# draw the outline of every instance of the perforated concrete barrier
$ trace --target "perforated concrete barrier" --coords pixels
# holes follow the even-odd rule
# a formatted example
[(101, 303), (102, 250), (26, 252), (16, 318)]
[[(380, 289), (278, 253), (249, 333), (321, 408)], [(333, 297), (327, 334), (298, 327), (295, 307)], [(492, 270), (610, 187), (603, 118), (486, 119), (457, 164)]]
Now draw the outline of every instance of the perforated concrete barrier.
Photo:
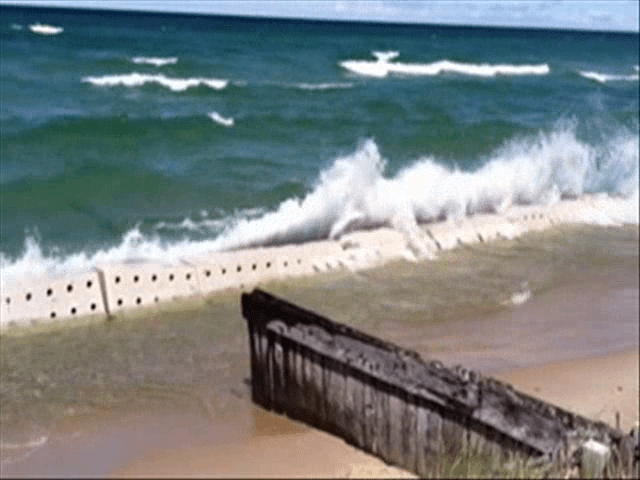
[(111, 265), (98, 267), (103, 276), (107, 300), (106, 311), (111, 314), (126, 310), (149, 306), (177, 298), (201, 294), (196, 268), (192, 266), (169, 266), (160, 264), (141, 263), (137, 264)]
[(70, 317), (105, 313), (104, 299), (100, 287), (99, 275), (96, 271), (63, 279), (47, 280), (41, 280), (26, 284), (3, 285), (2, 294), (2, 324), (21, 323), (34, 319), (53, 320)]
[(461, 245), (470, 245), (480, 241), (478, 234), (473, 225), (467, 220), (452, 220), (429, 225), (425, 228), (428, 235), (436, 244), (439, 250), (449, 250)]
[(619, 208), (618, 221), (622, 223), (629, 201), (604, 195), (595, 195), (573, 200), (565, 200), (549, 207), (512, 205), (505, 214), (489, 215), (476, 215), (469, 218), (420, 225), (419, 230), (401, 231), (385, 227), (367, 231), (350, 232), (335, 240), (321, 240), (302, 244), (242, 249), (237, 251), (219, 252), (175, 266), (163, 264), (137, 263), (101, 266), (96, 271), (62, 280), (38, 281), (25, 285), (3, 285), (0, 323), (4, 326), (10, 322), (32, 319), (63, 318), (76, 315), (113, 313), (131, 308), (145, 307), (176, 298), (209, 293), (230, 288), (248, 290), (271, 280), (301, 277), (321, 272), (346, 270), (355, 271), (382, 265), (387, 262), (404, 258), (411, 260), (434, 257), (438, 250), (449, 250), (459, 246), (491, 241), (499, 237), (511, 239), (530, 231), (544, 230), (554, 224), (575, 223), (613, 216)]

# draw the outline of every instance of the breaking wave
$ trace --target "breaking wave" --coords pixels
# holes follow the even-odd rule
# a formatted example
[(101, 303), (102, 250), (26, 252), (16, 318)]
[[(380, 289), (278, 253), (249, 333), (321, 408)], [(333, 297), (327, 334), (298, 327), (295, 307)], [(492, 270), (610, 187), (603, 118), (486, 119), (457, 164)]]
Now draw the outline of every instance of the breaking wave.
[(234, 118), (229, 117), (225, 117), (221, 116), (218, 112), (212, 112), (208, 114), (208, 117), (216, 123), (222, 126), (226, 127), (230, 127), (234, 126), (235, 122)]
[(28, 26), (31, 32), (42, 35), (57, 35), (63, 32), (65, 30), (61, 27), (37, 23)]
[(638, 81), (640, 78), (638, 73), (629, 75), (609, 74), (602, 73), (589, 71), (580, 71), (579, 74), (583, 77), (601, 83), (615, 82), (624, 81)]
[(178, 57), (170, 57), (166, 58), (158, 57), (136, 57), (131, 59), (132, 62), (136, 64), (147, 64), (159, 67), (176, 64), (178, 61)]
[(529, 75), (547, 75), (550, 71), (548, 64), (526, 65), (520, 65), (500, 64), (496, 65), (488, 64), (476, 64), (455, 62), (450, 60), (443, 60), (426, 64), (411, 64), (391, 61), (399, 56), (399, 52), (392, 51), (390, 52), (371, 52), (376, 57), (376, 61), (358, 60), (348, 60), (340, 62), (340, 66), (354, 73), (361, 75), (382, 78), (391, 74), (421, 76), (435, 76), (445, 73), (450, 73), (483, 77)]
[(112, 87), (116, 86), (133, 87), (140, 87), (148, 83), (157, 84), (176, 92), (182, 92), (194, 87), (205, 86), (215, 90), (220, 90), (224, 89), (228, 86), (229, 81), (225, 79), (205, 78), (170, 78), (160, 74), (152, 75), (133, 72), (133, 73), (121, 75), (109, 75), (98, 77), (83, 77), (81, 81), (100, 87)]
[[(497, 150), (475, 171), (466, 171), (446, 166), (436, 158), (425, 155), (392, 176), (385, 175), (386, 160), (382, 157), (374, 140), (367, 139), (351, 154), (338, 158), (320, 174), (315, 184), (303, 198), (290, 197), (270, 212), (259, 207), (219, 219), (185, 219), (179, 223), (158, 223), (150, 234), (143, 234), (138, 226), (127, 232), (119, 245), (90, 254), (83, 252), (65, 256), (45, 255), (36, 239), (28, 237), (22, 257), (12, 262), (0, 253), (0, 264), (3, 282), (34, 275), (56, 276), (79, 270), (84, 271), (100, 264), (127, 262), (141, 259), (166, 263), (175, 263), (223, 250), (254, 246), (305, 242), (320, 239), (335, 238), (354, 230), (387, 226), (412, 234), (420, 223), (457, 218), (482, 213), (504, 213), (513, 205), (549, 205), (587, 193), (603, 192), (624, 198), (623, 209), (584, 217), (585, 222), (603, 225), (625, 223), (638, 224), (638, 181), (639, 147), (638, 132), (624, 129), (597, 145), (590, 145), (577, 138), (575, 125), (567, 121), (550, 132), (512, 140)], [(197, 240), (189, 239), (167, 242), (162, 233), (176, 232), (205, 234), (206, 239)]]

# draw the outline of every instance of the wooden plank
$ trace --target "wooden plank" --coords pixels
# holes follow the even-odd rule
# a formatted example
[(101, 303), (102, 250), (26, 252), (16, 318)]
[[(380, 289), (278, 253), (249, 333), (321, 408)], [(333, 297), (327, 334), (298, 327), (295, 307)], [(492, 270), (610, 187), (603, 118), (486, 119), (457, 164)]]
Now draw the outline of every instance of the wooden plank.
[(407, 405), (405, 401), (396, 395), (390, 394), (387, 396), (388, 400), (388, 455), (389, 461), (397, 465), (405, 465), (407, 462), (405, 448), (406, 439), (412, 437), (413, 432), (409, 432), (406, 425), (405, 412)]
[(401, 424), (403, 460), (402, 465), (412, 471), (417, 471), (417, 408), (413, 398), (408, 395), (402, 400)]
[(365, 449), (365, 437), (364, 426), (365, 422), (364, 391), (364, 385), (360, 380), (348, 374), (345, 384), (345, 415), (346, 425), (352, 427), (347, 431), (348, 435), (345, 438), (347, 441), (361, 448)]

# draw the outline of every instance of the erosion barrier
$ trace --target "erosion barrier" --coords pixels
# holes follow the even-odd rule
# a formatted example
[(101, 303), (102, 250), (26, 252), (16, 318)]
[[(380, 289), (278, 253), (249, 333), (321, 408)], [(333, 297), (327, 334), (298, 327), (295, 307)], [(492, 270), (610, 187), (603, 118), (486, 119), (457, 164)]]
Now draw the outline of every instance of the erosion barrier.
[(165, 303), (177, 298), (204, 296), (212, 292), (230, 288), (247, 290), (271, 280), (312, 275), (319, 272), (344, 269), (354, 271), (381, 265), (389, 261), (400, 259), (432, 258), (440, 251), (474, 243), (491, 241), (497, 238), (514, 238), (527, 232), (544, 229), (554, 224), (598, 221), (601, 216), (609, 223), (620, 223), (618, 211), (623, 210), (627, 200), (599, 195), (564, 201), (552, 206), (511, 206), (505, 213), (476, 215), (455, 220), (439, 221), (421, 224), (416, 236), (385, 227), (374, 230), (351, 232), (337, 239), (315, 241), (302, 244), (252, 248), (214, 253), (196, 258), (185, 258), (174, 264), (140, 260), (120, 264), (98, 265), (90, 271), (71, 273), (60, 278), (33, 278), (16, 281), (1, 278), (0, 328), (37, 321), (54, 321), (77, 316), (94, 315), (107, 316)]
[(629, 471), (638, 459), (638, 440), (601, 422), (596, 422), (517, 391), (511, 386), (462, 367), (446, 368), (436, 360), (427, 363), (418, 354), (336, 322), (257, 289), (242, 295), (242, 311), (248, 326), (251, 361), (252, 400), (259, 405), (339, 436), (349, 443), (386, 461), (421, 475), (428, 475), (431, 463), (440, 455), (454, 456), (470, 453), (505, 458), (510, 452), (547, 462), (556, 462), (569, 467), (581, 466), (583, 475), (600, 474), (610, 461)]

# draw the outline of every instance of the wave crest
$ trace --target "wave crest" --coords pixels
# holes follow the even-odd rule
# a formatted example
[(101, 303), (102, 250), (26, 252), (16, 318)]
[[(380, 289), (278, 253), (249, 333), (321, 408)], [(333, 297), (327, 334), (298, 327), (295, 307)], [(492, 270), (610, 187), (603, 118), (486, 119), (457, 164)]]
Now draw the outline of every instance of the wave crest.
[(348, 60), (340, 62), (340, 66), (354, 73), (361, 75), (382, 78), (390, 74), (421, 76), (435, 76), (445, 73), (451, 73), (484, 77), (528, 75), (547, 75), (550, 71), (548, 64), (526, 65), (495, 64), (476, 64), (455, 62), (450, 60), (443, 60), (426, 64), (410, 64), (399, 62), (389, 62), (398, 56), (400, 52), (372, 52), (377, 59), (376, 61), (356, 60)]
[(175, 64), (179, 61), (177, 57), (170, 57), (166, 58), (160, 57), (135, 57), (130, 60), (136, 64), (147, 64), (152, 65), (158, 67), (162, 67), (162, 66)]
[(63, 32), (65, 30), (61, 27), (51, 25), (37, 23), (28, 26), (31, 32), (42, 35), (57, 35)]
[[(311, 191), (302, 198), (292, 197), (281, 203), (275, 210), (266, 212), (261, 208), (242, 211), (216, 219), (202, 218), (198, 220), (187, 218), (179, 223), (158, 222), (149, 234), (143, 234), (138, 226), (126, 233), (119, 245), (92, 253), (81, 252), (65, 256), (44, 253), (35, 238), (28, 237), (21, 258), (10, 260), (0, 253), (1, 282), (8, 282), (38, 276), (54, 277), (77, 271), (86, 271), (97, 265), (144, 260), (169, 264), (204, 256), (216, 251), (255, 246), (303, 242), (340, 236), (354, 230), (389, 226), (404, 233), (410, 238), (416, 238), (419, 223), (458, 218), (483, 213), (504, 213), (513, 205), (548, 205), (560, 202), (563, 198), (598, 192), (626, 197), (619, 210), (591, 212), (583, 221), (601, 225), (624, 223), (638, 224), (638, 182), (639, 146), (638, 133), (623, 129), (599, 145), (590, 145), (576, 138), (576, 125), (566, 123), (549, 132), (529, 138), (512, 140), (499, 149), (477, 170), (467, 171), (447, 167), (433, 157), (422, 157), (390, 177), (385, 176), (386, 160), (382, 157), (374, 140), (366, 140), (351, 154), (336, 159), (333, 164), (321, 172)], [(208, 239), (195, 240), (187, 238), (171, 243), (162, 238), (165, 231), (211, 235)]]
[(229, 83), (227, 79), (204, 78), (170, 78), (160, 74), (152, 75), (133, 72), (133, 73), (121, 75), (109, 75), (98, 77), (83, 77), (82, 81), (96, 86), (103, 87), (123, 86), (126, 87), (139, 87), (149, 83), (155, 83), (176, 92), (183, 92), (190, 88), (201, 86), (203, 85), (215, 90), (221, 90), (227, 87)]
[(619, 81), (638, 81), (640, 78), (638, 74), (630, 75), (608, 74), (590, 71), (580, 71), (579, 74), (583, 77), (601, 83), (605, 83)]

